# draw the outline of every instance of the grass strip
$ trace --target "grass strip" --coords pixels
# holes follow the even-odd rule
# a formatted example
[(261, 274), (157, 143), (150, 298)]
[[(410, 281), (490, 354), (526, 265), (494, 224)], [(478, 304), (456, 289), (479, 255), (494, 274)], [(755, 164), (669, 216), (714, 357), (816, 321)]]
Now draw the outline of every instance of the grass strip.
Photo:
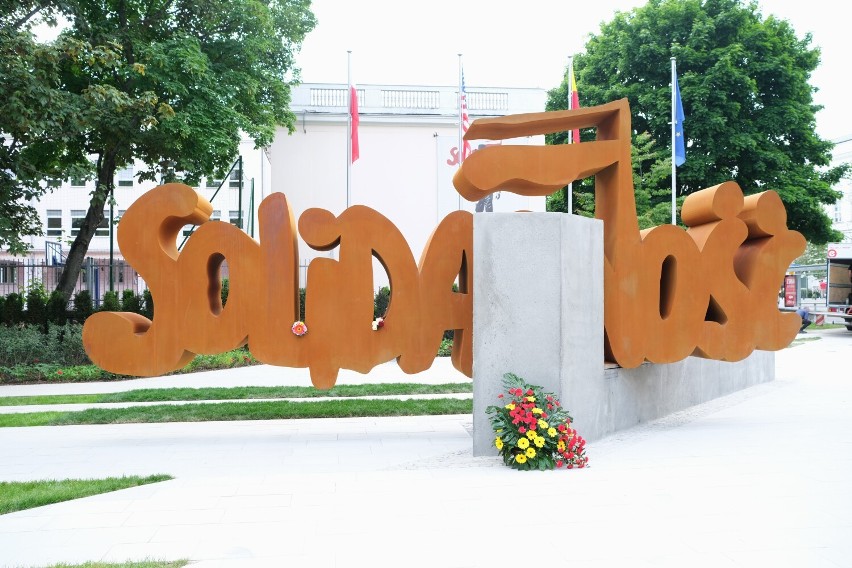
[(338, 385), (329, 390), (320, 390), (313, 387), (289, 386), (269, 387), (196, 388), (141, 389), (123, 392), (102, 394), (19, 396), (15, 397), (0, 397), (0, 406), (67, 404), (180, 401), (260, 399), (287, 398), (349, 397), (461, 393), (472, 393), (472, 383), (450, 383), (437, 385), (414, 383), (382, 383), (358, 385)]
[(90, 479), (48, 480), (20, 482), (0, 482), (0, 514), (4, 514), (70, 500), (118, 490), (172, 479), (169, 475), (158, 474), (145, 477), (133, 476), (126, 476), (118, 478)]
[(52, 565), (46, 568), (181, 568), (189, 564), (188, 560), (167, 561), (147, 560), (149, 561), (134, 562), (130, 561), (122, 563), (88, 562), (81, 564), (69, 564), (63, 563)]
[(0, 415), (0, 427), (19, 427), (106, 424), (259, 420), (315, 418), (329, 418), (463, 414), (472, 412), (472, 399), (461, 399), (365, 400), (355, 399), (309, 402), (294, 402), (284, 401), (145, 406), (141, 407), (98, 409), (68, 412), (44, 412)]

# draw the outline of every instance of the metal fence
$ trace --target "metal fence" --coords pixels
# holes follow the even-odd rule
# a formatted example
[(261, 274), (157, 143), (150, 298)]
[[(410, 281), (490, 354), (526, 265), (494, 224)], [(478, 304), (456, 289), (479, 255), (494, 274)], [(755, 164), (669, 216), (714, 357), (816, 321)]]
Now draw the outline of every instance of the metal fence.
[[(144, 281), (134, 269), (123, 260), (114, 260), (111, 267), (108, 259), (86, 258), (74, 287), (74, 294), (84, 289), (89, 291), (96, 306), (100, 306), (105, 293), (110, 290), (110, 272), (112, 272), (112, 289), (120, 296), (128, 289), (139, 295), (147, 287)], [(25, 293), (29, 287), (41, 283), (49, 293), (56, 288), (64, 265), (57, 263), (49, 263), (43, 260), (25, 259), (21, 260), (0, 260), (0, 296), (5, 296), (11, 293)]]

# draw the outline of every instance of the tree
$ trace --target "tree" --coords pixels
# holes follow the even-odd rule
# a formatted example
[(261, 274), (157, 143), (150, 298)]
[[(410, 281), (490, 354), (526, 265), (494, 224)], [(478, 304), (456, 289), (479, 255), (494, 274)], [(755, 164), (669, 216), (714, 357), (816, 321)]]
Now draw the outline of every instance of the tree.
[[(222, 175), (236, 156), (242, 131), (251, 137), (259, 148), (270, 144), (278, 125), (292, 129), (296, 118), (289, 110), (290, 87), (298, 78), (293, 55), (315, 23), (309, 0), (155, 0), (144, 3), (130, 0), (76, 0), (66, 6), (68, 25), (56, 42), (76, 42), (83, 56), (59, 60), (60, 92), (77, 98), (87, 110), (68, 146), (92, 160), (95, 185), (88, 210), (70, 249), (57, 289), (69, 298), (92, 237), (104, 218), (104, 207), (113, 195), (115, 171), (138, 159), (149, 166), (138, 178), (173, 180), (175, 171), (184, 172), (185, 180), (193, 182), (203, 175)], [(56, 5), (42, 0), (36, 4)]]
[(4, 91), (0, 99), (0, 245), (14, 254), (23, 254), (28, 249), (23, 237), (42, 234), (41, 222), (30, 202), (44, 194), (49, 183), (58, 182), (64, 177), (83, 177), (90, 168), (89, 161), (73, 149), (71, 141), (86, 113), (81, 96), (60, 90), (60, 66), (63, 61), (77, 62), (84, 51), (79, 43), (71, 40), (41, 44), (37, 43), (31, 31), (33, 25), (51, 20), (64, 9), (61, 5), (47, 6), (42, 2), (11, 2), (4, 0), (0, 3), (0, 80)]
[[(764, 18), (754, 3), (745, 4), (739, 0), (650, 0), (648, 5), (617, 15), (586, 42), (586, 52), (573, 59), (584, 107), (627, 97), (630, 102), (634, 132), (649, 132), (659, 148), (670, 148), (671, 88), (670, 57), (676, 57), (680, 87), (686, 115), (687, 162), (677, 170), (678, 193), (683, 196), (728, 180), (735, 180), (746, 194), (772, 189), (778, 192), (788, 210), (788, 225), (813, 242), (822, 243), (838, 238), (821, 206), (835, 202), (840, 194), (831, 188), (842, 177), (848, 166), (829, 168), (832, 144), (815, 134), (815, 113), (821, 108), (812, 102), (813, 87), (807, 82), (819, 62), (819, 49), (810, 47), (811, 37), (798, 38), (788, 22), (770, 16)], [(670, 175), (650, 194), (652, 209), (670, 199)], [(548, 108), (566, 109), (566, 81), (550, 93)], [(591, 191), (592, 181), (580, 186), (581, 191)], [(592, 139), (592, 132), (583, 132), (582, 139)], [(559, 143), (564, 137), (554, 136), (553, 143)], [(588, 200), (577, 200), (586, 208)]]

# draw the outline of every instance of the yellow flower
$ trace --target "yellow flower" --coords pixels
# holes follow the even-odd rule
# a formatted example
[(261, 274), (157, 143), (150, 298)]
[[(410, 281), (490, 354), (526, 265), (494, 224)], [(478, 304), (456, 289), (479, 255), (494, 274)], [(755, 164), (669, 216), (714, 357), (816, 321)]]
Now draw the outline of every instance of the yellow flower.
[(507, 405), (504, 407), (510, 411), (515, 409), (515, 404), (513, 403), (511, 403)]
[(545, 445), (545, 439), (542, 437), (536, 437), (534, 441), (534, 443), (536, 447), (541, 448)]
[(526, 438), (520, 438), (517, 443), (517, 447), (521, 449), (527, 449), (529, 446), (529, 440)]
[(498, 450), (502, 450), (503, 446), (503, 442), (501, 438), (499, 437), (498, 436), (495, 440), (495, 445)]
[(557, 449), (561, 452), (565, 450), (565, 445), (564, 441), (559, 441), (557, 445)]
[(515, 457), (516, 461), (521, 464), (526, 463), (527, 459), (526, 455), (522, 453), (521, 454), (517, 454)]
[(531, 447), (526, 449), (525, 453), (528, 458), (533, 458), (536, 456), (536, 452), (534, 448)]
[(551, 437), (555, 437), (557, 434), (557, 432), (555, 428), (551, 427), (547, 430), (548, 435)]
[(543, 410), (541, 409), (542, 408), (534, 407), (531, 412), (534, 414), (539, 415), (543, 413)]
[(541, 420), (538, 420), (538, 424), (539, 428), (544, 429), (548, 428), (549, 426), (547, 422), (543, 420), (539, 419)]
[(526, 435), (529, 440), (533, 440), (537, 435), (537, 433), (533, 430), (528, 430), (526, 433)]
[(526, 399), (527, 402), (535, 402), (536, 400), (534, 396), (527, 396)]

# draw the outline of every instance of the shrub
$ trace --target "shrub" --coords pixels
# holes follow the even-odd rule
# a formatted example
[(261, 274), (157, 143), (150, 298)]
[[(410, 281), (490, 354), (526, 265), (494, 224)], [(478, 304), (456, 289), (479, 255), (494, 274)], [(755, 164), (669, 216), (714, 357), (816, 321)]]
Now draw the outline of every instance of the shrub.
[(16, 293), (7, 294), (3, 309), (2, 318), (4, 323), (7, 325), (15, 325), (24, 321), (24, 300), (22, 296)]
[(306, 288), (299, 288), (299, 321), (305, 321), (305, 308)]
[(391, 292), (390, 288), (385, 286), (380, 288), (376, 293), (374, 299), (374, 318), (385, 317), (390, 303), (391, 296)]
[(27, 325), (10, 328), (6, 327), (0, 328), (0, 366), (13, 367), (20, 365), (54, 364), (63, 365), (74, 365), (89, 364), (90, 362), (84, 351), (82, 341), (82, 326), (78, 324), (67, 324), (63, 326), (47, 324), (47, 333), (42, 333), (39, 326)]
[(45, 289), (41, 282), (36, 282), (29, 285), (26, 294), (26, 322), (36, 325), (43, 324), (47, 318), (47, 311), (46, 307), (47, 297)]
[(116, 312), (121, 311), (121, 307), (117, 293), (114, 291), (107, 291), (104, 295), (102, 304), (99, 311), (107, 311)]
[(142, 297), (134, 293), (134, 291), (129, 289), (125, 289), (122, 294), (121, 303), (121, 311), (142, 314), (143, 302)]
[(68, 319), (67, 302), (63, 294), (57, 290), (54, 290), (50, 295), (46, 306), (47, 320), (51, 323), (58, 325), (64, 325)]
[(442, 357), (446, 357), (451, 356), (452, 352), (453, 339), (442, 339), (437, 355), (437, 356)]
[(229, 278), (225, 278), (221, 280), (221, 291), (220, 291), (222, 307), (224, 308), (226, 304), (228, 298), (229, 292)]
[(74, 295), (73, 302), (73, 307), (74, 319), (79, 323), (83, 323), (94, 311), (92, 298), (90, 292), (87, 290), (81, 290)]
[(150, 320), (153, 320), (154, 309), (154, 305), (152, 295), (149, 289), (146, 288), (142, 294), (143, 299), (142, 314), (144, 316)]

